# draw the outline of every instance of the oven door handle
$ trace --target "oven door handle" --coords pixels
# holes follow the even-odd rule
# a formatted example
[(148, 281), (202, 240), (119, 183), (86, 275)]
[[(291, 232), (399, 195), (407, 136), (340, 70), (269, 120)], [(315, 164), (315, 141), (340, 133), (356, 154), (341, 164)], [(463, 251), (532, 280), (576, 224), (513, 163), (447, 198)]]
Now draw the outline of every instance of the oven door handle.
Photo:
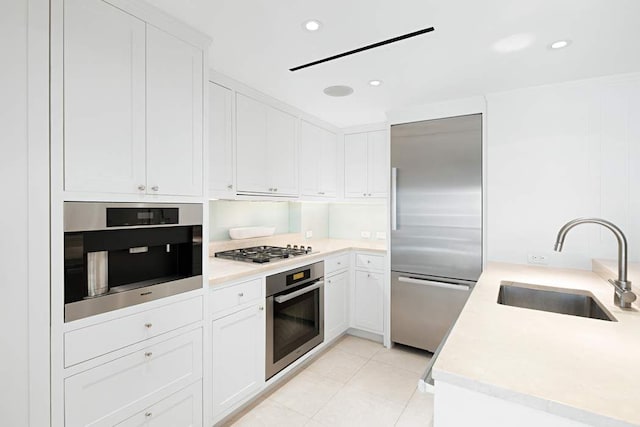
[(283, 303), (302, 295), (315, 290), (323, 286), (325, 282), (321, 280), (312, 285), (285, 295), (279, 296), (274, 297), (274, 301), (277, 303)]

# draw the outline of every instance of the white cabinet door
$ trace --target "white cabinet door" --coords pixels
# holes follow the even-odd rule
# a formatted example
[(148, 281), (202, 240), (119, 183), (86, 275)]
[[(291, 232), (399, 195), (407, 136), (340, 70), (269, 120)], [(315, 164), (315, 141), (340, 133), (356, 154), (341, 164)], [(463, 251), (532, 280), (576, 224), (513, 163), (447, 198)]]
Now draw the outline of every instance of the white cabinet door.
[(384, 278), (383, 274), (358, 270), (355, 272), (354, 295), (353, 293), (354, 300), (353, 305), (354, 313), (353, 317), (354, 323), (354, 327), (376, 333), (383, 333), (383, 288)]
[(389, 163), (387, 159), (387, 133), (383, 131), (368, 133), (368, 192), (367, 190), (368, 197), (386, 197), (387, 193)]
[(214, 83), (209, 83), (209, 104), (210, 108), (209, 125), (210, 142), (209, 147), (209, 189), (213, 196), (231, 196), (235, 194), (233, 184), (233, 95), (231, 90)]
[(118, 427), (200, 427), (203, 425), (202, 418), (202, 382), (198, 381), (190, 386), (164, 399), (121, 423), (115, 425)]
[(223, 414), (250, 396), (255, 391), (261, 387), (265, 380), (265, 329), (264, 304), (251, 306), (228, 316), (212, 321), (213, 405), (214, 419), (218, 419)]
[(236, 164), (237, 192), (262, 193), (271, 193), (268, 189), (273, 187), (268, 182), (268, 159), (267, 134), (267, 106), (241, 94), (236, 94)]
[(331, 197), (337, 197), (337, 191), (337, 136), (327, 130), (321, 129), (320, 148), (320, 164), (318, 178), (318, 187), (322, 196)]
[(145, 23), (101, 0), (64, 0), (64, 187), (66, 191), (86, 191), (108, 193), (133, 193), (144, 192), (145, 174)]
[(368, 191), (368, 179), (367, 175), (368, 171), (368, 142), (366, 133), (345, 135), (344, 139), (345, 181), (345, 197), (360, 198), (367, 197)]
[(321, 163), (321, 129), (305, 121), (301, 121), (300, 130), (300, 160), (299, 164), (300, 184), (301, 194), (307, 196), (322, 196), (319, 187), (319, 183)]
[(330, 341), (341, 334), (349, 328), (349, 272), (345, 271), (326, 278), (325, 293), (325, 340)]
[(203, 55), (201, 50), (155, 27), (147, 25), (147, 180), (148, 192), (167, 195), (202, 195), (203, 173)]
[(300, 178), (301, 194), (306, 196), (321, 197), (335, 197), (337, 193), (337, 139), (336, 135), (324, 129), (301, 120), (300, 131), (300, 165), (299, 172)]
[(267, 161), (268, 171), (267, 175), (269, 183), (269, 187), (272, 187), (274, 195), (298, 195), (297, 170), (296, 117), (271, 107), (267, 107)]

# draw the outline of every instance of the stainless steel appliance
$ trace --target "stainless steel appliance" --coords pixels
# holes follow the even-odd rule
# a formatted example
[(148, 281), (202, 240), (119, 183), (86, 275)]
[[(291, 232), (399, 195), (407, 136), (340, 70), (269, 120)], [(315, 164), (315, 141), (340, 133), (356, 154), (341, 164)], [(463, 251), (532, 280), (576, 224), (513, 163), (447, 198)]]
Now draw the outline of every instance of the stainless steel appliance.
[(299, 249), (297, 245), (287, 245), (287, 247), (264, 246), (250, 247), (224, 251), (215, 253), (215, 257), (226, 259), (257, 263), (265, 263), (308, 254), (312, 252), (312, 247), (300, 245)]
[(266, 277), (266, 380), (270, 378), (315, 347), (324, 341), (324, 262), (316, 263)]
[(64, 202), (64, 275), (65, 323), (74, 320), (192, 290), (202, 287), (202, 204), (155, 204), (121, 203)]
[(397, 125), (391, 126), (391, 164), (392, 168), (391, 211), (391, 341), (435, 352), (459, 314), (481, 272), (482, 264), (482, 116), (478, 114)]

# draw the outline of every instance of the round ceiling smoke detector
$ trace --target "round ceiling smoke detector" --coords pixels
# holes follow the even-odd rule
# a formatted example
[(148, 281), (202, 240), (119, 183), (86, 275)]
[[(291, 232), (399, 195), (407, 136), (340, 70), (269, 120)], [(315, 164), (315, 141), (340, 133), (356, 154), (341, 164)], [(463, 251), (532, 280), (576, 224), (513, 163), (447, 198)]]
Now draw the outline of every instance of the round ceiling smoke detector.
[(343, 85), (337, 85), (335, 86), (330, 86), (324, 89), (323, 91), (326, 95), (334, 97), (342, 97), (350, 95), (354, 92), (353, 88)]

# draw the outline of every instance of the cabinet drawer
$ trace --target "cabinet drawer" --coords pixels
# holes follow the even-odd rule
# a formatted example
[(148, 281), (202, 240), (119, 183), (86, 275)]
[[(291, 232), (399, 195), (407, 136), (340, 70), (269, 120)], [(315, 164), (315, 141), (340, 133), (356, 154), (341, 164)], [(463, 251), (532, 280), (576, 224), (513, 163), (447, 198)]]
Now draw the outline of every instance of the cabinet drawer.
[(89, 370), (70, 377), (65, 380), (65, 425), (70, 426), (101, 425), (113, 425), (113, 416), (139, 405), (151, 405), (166, 393), (170, 393), (202, 378), (202, 329), (199, 328), (188, 333), (129, 354)]
[(214, 314), (230, 308), (238, 307), (251, 302), (261, 299), (263, 295), (262, 279), (255, 279), (253, 280), (233, 285), (223, 289), (215, 290), (211, 293), (211, 309)]
[(202, 320), (202, 297), (197, 297), (109, 321), (65, 333), (64, 338), (65, 355), (64, 353), (65, 368), (84, 361), (159, 335), (186, 325)]
[(350, 253), (340, 255), (336, 256), (326, 259), (324, 264), (325, 266), (325, 276), (327, 276), (334, 272), (350, 267)]
[(356, 253), (356, 266), (358, 267), (370, 269), (375, 270), (384, 270), (384, 261), (385, 257), (384, 256), (364, 254), (362, 253)]
[(119, 427), (200, 427), (203, 425), (202, 420), (202, 382), (198, 381), (192, 385), (147, 408), (143, 411), (115, 426)]

